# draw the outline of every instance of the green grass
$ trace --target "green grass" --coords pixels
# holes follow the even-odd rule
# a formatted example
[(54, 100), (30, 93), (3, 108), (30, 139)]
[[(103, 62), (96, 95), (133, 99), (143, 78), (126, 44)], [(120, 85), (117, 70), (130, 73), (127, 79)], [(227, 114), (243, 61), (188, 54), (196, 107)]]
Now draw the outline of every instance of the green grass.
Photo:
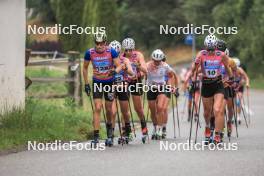
[(26, 70), (26, 76), (31, 77), (45, 77), (43, 78), (52, 77), (64, 77), (66, 73), (66, 72), (56, 70), (52, 69), (48, 69), (47, 67), (27, 67)]
[(264, 89), (264, 77), (257, 77), (259, 78), (252, 79), (251, 82), (251, 88), (256, 89)]
[(28, 140), (29, 141), (46, 142), (50, 141), (59, 140), (65, 141), (74, 140), (80, 141), (85, 140), (87, 133), (90, 138), (92, 134), (92, 126), (91, 113), (83, 111), (83, 109), (76, 106), (71, 99), (65, 99), (64, 104), (59, 106), (51, 104), (48, 105), (38, 100), (32, 99), (28, 99), (26, 102), (26, 106), (25, 110), (18, 109), (14, 109), (0, 116), (0, 150), (12, 149), (17, 147), (26, 145)]
[[(24, 110), (20, 109), (14, 109), (4, 114), (0, 115), (0, 151), (18, 148), (26, 145), (28, 141), (47, 142), (58, 140), (67, 141), (74, 140), (81, 141), (86, 140), (86, 134), (90, 139), (93, 135), (92, 118), (92, 113), (90, 107), (85, 108), (76, 106), (71, 98), (59, 99), (41, 99), (29, 98), (36, 96), (44, 96), (52, 94), (60, 95), (67, 93), (67, 83), (33, 83), (27, 90), (26, 93), (27, 95), (26, 106)], [(38, 77), (65, 77), (67, 73), (63, 71), (55, 69), (49, 69), (46, 67), (28, 67), (26, 70), (26, 74), (29, 78)], [(104, 137), (105, 130), (101, 130), (101, 136)]]

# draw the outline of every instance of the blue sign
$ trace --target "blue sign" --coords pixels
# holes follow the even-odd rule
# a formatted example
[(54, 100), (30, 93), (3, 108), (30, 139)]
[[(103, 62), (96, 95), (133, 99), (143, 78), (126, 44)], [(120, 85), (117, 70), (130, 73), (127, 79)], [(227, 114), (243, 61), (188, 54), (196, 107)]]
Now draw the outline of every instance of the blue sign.
[(187, 45), (192, 45), (193, 41), (193, 35), (189, 34), (188, 34), (185, 39), (184, 43)]

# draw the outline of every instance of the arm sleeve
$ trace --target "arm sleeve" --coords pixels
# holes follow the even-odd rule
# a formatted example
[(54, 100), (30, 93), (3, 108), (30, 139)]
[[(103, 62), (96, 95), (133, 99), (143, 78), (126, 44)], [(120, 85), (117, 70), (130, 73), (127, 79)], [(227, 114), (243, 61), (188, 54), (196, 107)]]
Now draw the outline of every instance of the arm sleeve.
[(88, 49), (85, 53), (84, 58), (85, 61), (90, 61), (91, 60), (90, 55), (90, 51)]
[(118, 53), (112, 48), (111, 49), (111, 54), (112, 58), (117, 58), (118, 57)]

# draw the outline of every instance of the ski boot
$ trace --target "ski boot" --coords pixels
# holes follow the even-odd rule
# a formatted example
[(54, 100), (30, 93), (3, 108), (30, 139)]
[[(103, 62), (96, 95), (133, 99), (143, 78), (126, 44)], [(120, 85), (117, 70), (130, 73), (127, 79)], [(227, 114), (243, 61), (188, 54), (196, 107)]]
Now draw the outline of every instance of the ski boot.
[(121, 143), (121, 145), (125, 144), (125, 139), (122, 135), (122, 137), (118, 138), (118, 144), (120, 145)]
[(124, 139), (126, 144), (130, 144), (128, 143), (131, 142), (133, 139), (132, 131), (131, 128), (130, 123), (125, 123), (125, 132)]
[(213, 142), (215, 145), (222, 145), (221, 137), (219, 133), (215, 133), (215, 134)]
[(233, 123), (229, 122), (227, 124), (227, 135), (230, 139), (232, 132), (232, 124)]
[(210, 122), (210, 136), (209, 143), (212, 143), (213, 141), (213, 137), (215, 126), (215, 118), (213, 117), (211, 117)]
[(194, 117), (194, 121), (197, 122), (198, 120), (198, 114), (195, 114)]
[(223, 142), (224, 134), (224, 129), (220, 134), (220, 138), (221, 144)]
[(162, 130), (162, 139), (165, 139), (166, 137), (166, 133), (167, 135), (166, 131), (166, 127), (163, 127)]
[(91, 147), (92, 149), (96, 149), (98, 145), (99, 142), (99, 138), (94, 138), (91, 142)]
[(105, 141), (105, 145), (109, 147), (112, 147), (113, 145), (113, 131), (112, 124), (107, 124), (107, 139)]
[(142, 130), (142, 143), (145, 144), (146, 140), (148, 137), (148, 131), (147, 127), (144, 127)]
[(152, 132), (151, 139), (153, 140), (157, 140), (157, 132), (155, 127), (154, 127)]
[(126, 135), (124, 139), (125, 139), (125, 144), (130, 144), (128, 143), (133, 141), (133, 134), (131, 132), (127, 134)]
[(205, 145), (208, 145), (210, 142), (211, 137), (211, 133), (210, 128), (206, 127), (205, 130), (205, 134), (204, 132), (205, 136)]
[(156, 140), (161, 140), (162, 138), (162, 132), (161, 128), (159, 128), (156, 134)]
[(107, 138), (105, 141), (105, 145), (109, 147), (112, 147), (113, 145), (113, 138)]
[(94, 132), (94, 138), (91, 142), (91, 148), (93, 149), (97, 148), (97, 146), (99, 142), (99, 130), (97, 131), (96, 129)]

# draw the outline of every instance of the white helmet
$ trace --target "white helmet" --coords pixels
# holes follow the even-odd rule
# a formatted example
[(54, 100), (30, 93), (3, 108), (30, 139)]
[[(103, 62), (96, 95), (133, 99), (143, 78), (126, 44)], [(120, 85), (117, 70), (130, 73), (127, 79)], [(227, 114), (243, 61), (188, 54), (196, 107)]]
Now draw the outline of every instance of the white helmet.
[(122, 48), (127, 49), (135, 49), (135, 41), (131, 38), (127, 38), (123, 40), (122, 43)]
[(204, 46), (209, 49), (215, 49), (215, 48), (217, 44), (217, 37), (215, 35), (211, 34), (210, 34), (208, 35), (207, 35), (204, 41)]
[(151, 55), (152, 59), (156, 61), (162, 61), (163, 60), (165, 55), (162, 50), (158, 49), (157, 49), (153, 51)]
[(227, 47), (225, 50), (225, 53), (228, 57), (229, 55), (229, 49)]
[(239, 67), (241, 62), (240, 61), (238, 58), (233, 58), (233, 60), (235, 63), (237, 67)]
[(110, 42), (109, 46), (114, 49), (115, 49), (119, 54), (121, 50), (121, 46), (120, 42), (119, 42), (115, 40), (111, 42)]
[(97, 33), (99, 34), (94, 34), (94, 41), (97, 42), (105, 42), (107, 40), (107, 36), (106, 33)]

